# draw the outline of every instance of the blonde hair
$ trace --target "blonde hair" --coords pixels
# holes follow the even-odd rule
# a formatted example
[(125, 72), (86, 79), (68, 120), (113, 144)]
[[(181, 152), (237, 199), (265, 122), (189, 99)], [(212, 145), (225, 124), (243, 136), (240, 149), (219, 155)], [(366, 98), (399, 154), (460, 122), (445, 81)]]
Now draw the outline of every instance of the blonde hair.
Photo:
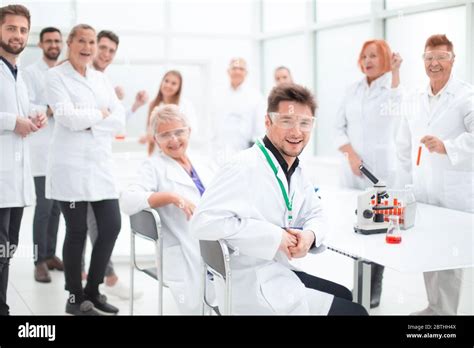
[(158, 126), (161, 124), (176, 121), (182, 122), (186, 128), (189, 124), (186, 115), (179, 109), (178, 105), (172, 104), (167, 104), (159, 107), (155, 107), (151, 113), (151, 125), (153, 132), (154, 136), (157, 132)]
[[(67, 44), (70, 44), (76, 35), (78, 34), (79, 30), (92, 30), (95, 34), (95, 29), (91, 26), (87, 24), (78, 24), (72, 28), (68, 36), (67, 40)], [(59, 65), (61, 64), (70, 59), (69, 58), (70, 52), (68, 48), (67, 58), (63, 61), (62, 61), (57, 64)]]
[(87, 24), (78, 24), (72, 28), (69, 34), (67, 39), (67, 43), (70, 43), (77, 34), (79, 30), (90, 30), (94, 31), (94, 33), (96, 32), (94, 28), (91, 26)]

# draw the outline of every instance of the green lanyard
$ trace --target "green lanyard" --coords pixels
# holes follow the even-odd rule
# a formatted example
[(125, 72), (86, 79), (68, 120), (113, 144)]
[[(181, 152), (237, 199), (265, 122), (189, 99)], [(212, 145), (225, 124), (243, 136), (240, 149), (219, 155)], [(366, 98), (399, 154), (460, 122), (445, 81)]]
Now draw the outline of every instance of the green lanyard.
[(288, 219), (289, 225), (291, 225), (292, 217), (293, 219), (292, 214), (293, 200), (294, 194), (293, 194), (291, 201), (290, 200), (283, 183), (277, 174), (278, 170), (274, 163), (273, 162), (268, 152), (261, 142), (257, 139), (256, 143), (264, 155), (268, 163), (273, 171), (275, 176), (277, 180), (281, 191), (285, 202), (285, 204), (288, 210)]

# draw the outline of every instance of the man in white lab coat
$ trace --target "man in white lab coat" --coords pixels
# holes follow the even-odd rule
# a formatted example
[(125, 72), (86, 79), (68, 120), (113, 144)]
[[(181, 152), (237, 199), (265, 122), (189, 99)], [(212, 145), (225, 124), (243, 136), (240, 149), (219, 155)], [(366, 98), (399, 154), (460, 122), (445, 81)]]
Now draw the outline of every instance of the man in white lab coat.
[(283, 83), (293, 83), (293, 78), (291, 73), (288, 67), (284, 66), (280, 66), (275, 69), (274, 74), (275, 85), (279, 85)]
[[(114, 32), (107, 30), (102, 30), (97, 35), (97, 41), (98, 51), (93, 61), (93, 66), (97, 71), (104, 72), (113, 61), (117, 52), (119, 44), (119, 38)], [(116, 296), (123, 299), (129, 299), (129, 289), (124, 283), (120, 281), (114, 269), (112, 261), (109, 259), (105, 274), (105, 284), (104, 289), (107, 294)], [(126, 120), (129, 121), (138, 109), (144, 105), (148, 100), (148, 95), (144, 89), (136, 94), (135, 101), (131, 108), (126, 110)], [(90, 237), (92, 244), (94, 244), (98, 235), (97, 223), (93, 211), (92, 207), (89, 203), (87, 215), (88, 233)], [(115, 90), (118, 100), (123, 101), (125, 97), (123, 87), (116, 85)], [(142, 293), (141, 291), (135, 291), (135, 297), (140, 297)], [(83, 255), (82, 265), (83, 275), (85, 268), (84, 257)], [(84, 254), (86, 249), (84, 247)]]
[(30, 28), (30, 14), (26, 7), (19, 5), (9, 5), (0, 8), (0, 84), (1, 88), (0, 99), (0, 315), (9, 315), (9, 307), (6, 302), (10, 259), (17, 248), (21, 221), (23, 213), (23, 207), (33, 204), (35, 196), (30, 166), (28, 136), (42, 127), (46, 124), (46, 114), (39, 112), (31, 113), (27, 90), (21, 74), (16, 65), (17, 59), (26, 46)]
[[(294, 258), (300, 258), (321, 247), (327, 230), (320, 202), (309, 179), (305, 175), (298, 157), (308, 142), (313, 125), (316, 106), (313, 96), (306, 88), (292, 84), (284, 84), (273, 89), (268, 99), (268, 112), (265, 119), (266, 137), (259, 139), (253, 147), (242, 152), (224, 166), (205, 192), (192, 220), (191, 232), (200, 240), (225, 240), (233, 252), (230, 262), (232, 273), (232, 314), (278, 314), (363, 315), (367, 313), (363, 307), (351, 301), (352, 297), (349, 290), (337, 284), (299, 271), (288, 261)], [(221, 305), (220, 291), (216, 291)]]
[[(418, 93), (404, 97), (404, 103), (401, 111), (405, 112), (397, 138), (397, 153), (402, 183), (413, 183), (417, 200), (421, 202), (474, 213), (474, 180), (473, 165), (474, 143), (474, 90), (472, 85), (454, 78), (451, 73), (455, 56), (452, 44), (445, 35), (434, 35), (427, 39), (423, 56), (426, 73), (430, 80), (429, 86)], [(462, 269), (432, 272), (425, 272), (424, 276), (429, 305), (426, 309), (415, 314), (428, 315), (432, 314), (453, 315), (457, 313), (462, 281)], [(455, 228), (445, 233), (457, 233)], [(417, 154), (421, 146), (421, 157)], [(446, 249), (447, 253), (453, 252)]]
[[(98, 33), (97, 38), (98, 52), (93, 62), (94, 68), (99, 71), (104, 72), (113, 61), (117, 52), (119, 44), (119, 37), (114, 32), (107, 30), (103, 30)], [(136, 94), (134, 103), (131, 108), (126, 110), (126, 118), (128, 122), (135, 112), (147, 102), (149, 98), (145, 90), (141, 90)], [(123, 101), (125, 97), (125, 93), (122, 86), (116, 86), (115, 91), (119, 100)]]
[(46, 81), (46, 72), (57, 64), (63, 46), (62, 35), (59, 29), (52, 27), (47, 27), (41, 30), (38, 46), (44, 52), (40, 60), (24, 69), (24, 80), (27, 85), (29, 98), (32, 103), (39, 106), (49, 116), (48, 125), (34, 134), (30, 138), (30, 147), (31, 169), (35, 184), (36, 198), (36, 204), (33, 223), (34, 261), (35, 266), (34, 277), (36, 281), (46, 283), (52, 282), (48, 271), (54, 269), (63, 271), (63, 263), (56, 255), (56, 245), (60, 214), (59, 202), (45, 198), (45, 183), (48, 153), (54, 126), (54, 120), (51, 110), (47, 105), (45, 93)]
[(219, 92), (214, 98), (215, 105), (214, 114), (212, 139), (217, 162), (222, 163), (226, 162), (229, 158), (237, 152), (246, 149), (252, 145), (256, 139), (264, 134), (265, 130), (264, 124), (265, 104), (265, 100), (259, 91), (249, 86), (247, 82), (245, 81), (248, 73), (246, 61), (242, 58), (233, 58), (230, 63), (227, 71), (230, 79), (230, 86)]

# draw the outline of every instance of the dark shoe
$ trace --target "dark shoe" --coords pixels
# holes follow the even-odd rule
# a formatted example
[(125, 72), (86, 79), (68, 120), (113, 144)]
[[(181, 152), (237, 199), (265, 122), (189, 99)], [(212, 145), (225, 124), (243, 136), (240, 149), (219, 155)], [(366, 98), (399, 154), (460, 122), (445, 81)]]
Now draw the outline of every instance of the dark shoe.
[(89, 301), (86, 300), (81, 303), (73, 304), (68, 301), (66, 305), (66, 313), (77, 316), (97, 316), (101, 315), (94, 307), (93, 303)]
[(372, 264), (371, 290), (371, 295), (370, 308), (375, 308), (379, 306), (380, 305), (380, 301), (382, 289), (382, 282), (383, 278), (384, 266), (382, 266), (378, 264)]
[(57, 270), (62, 271), (64, 270), (64, 266), (62, 261), (56, 256), (53, 257), (45, 261), (49, 270)]
[(94, 296), (90, 296), (86, 294), (86, 299), (93, 303), (94, 307), (99, 311), (105, 314), (111, 315), (115, 315), (119, 312), (118, 308), (108, 303), (107, 302), (107, 298), (105, 295), (99, 294)]
[(50, 283), (51, 279), (47, 266), (45, 262), (40, 262), (42, 263), (39, 263), (35, 266), (34, 277), (37, 282), (46, 283)]

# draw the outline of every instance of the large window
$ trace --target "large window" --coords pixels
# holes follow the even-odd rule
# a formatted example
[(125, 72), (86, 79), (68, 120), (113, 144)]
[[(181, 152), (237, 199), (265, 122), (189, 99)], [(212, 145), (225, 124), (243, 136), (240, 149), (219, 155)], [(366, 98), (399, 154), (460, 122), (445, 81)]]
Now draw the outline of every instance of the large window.
[(125, 0), (102, 0), (98, 1), (90, 0), (76, 0), (76, 23), (88, 23), (93, 26), (98, 30), (107, 29), (116, 31), (120, 33), (126, 31), (156, 31), (164, 28), (164, 0), (158, 0), (153, 1), (145, 0), (135, 0), (131, 1)]
[(8, 4), (21, 4), (25, 6), (30, 10), (32, 30), (33, 32), (37, 31), (46, 26), (55, 26), (61, 28), (68, 28), (75, 18), (74, 8), (70, 1), (62, 0), (49, 0), (44, 1), (32, 0), (19, 0), (15, 1), (1, 1), (1, 6), (4, 6)]
[(308, 41), (304, 35), (298, 35), (279, 38), (265, 41), (263, 47), (263, 52), (265, 63), (263, 67), (265, 92), (267, 94), (274, 85), (274, 71), (277, 66), (285, 66), (289, 68), (292, 74), (294, 81), (300, 84), (312, 87), (311, 65), (312, 65), (310, 45)]
[[(401, 74), (403, 84), (409, 88), (427, 83), (421, 56), (426, 38), (434, 33), (445, 33), (453, 42), (456, 55), (454, 75), (472, 83), (472, 61), (468, 62), (468, 57), (474, 57), (474, 46), (467, 41), (473, 34), (468, 33), (474, 24), (473, 0), (135, 0), (19, 0), (14, 2), (26, 5), (32, 13), (32, 30), (28, 48), (21, 57), (21, 64), (25, 66), (40, 58), (42, 52), (36, 47), (39, 31), (46, 26), (58, 26), (66, 36), (73, 25), (79, 23), (91, 23), (97, 30), (110, 29), (117, 33), (121, 40), (115, 63), (106, 71), (114, 83), (126, 88), (126, 105), (131, 104), (136, 90), (146, 89), (151, 96), (155, 95), (164, 72), (172, 68), (181, 70), (184, 80), (183, 95), (193, 102), (205, 127), (211, 121), (208, 116), (213, 103), (213, 92), (229, 85), (227, 69), (230, 58), (239, 56), (247, 59), (249, 68), (248, 83), (258, 88), (266, 95), (274, 85), (273, 72), (277, 66), (284, 65), (290, 68), (295, 81), (311, 88), (317, 96), (319, 105), (317, 125), (310, 149), (316, 155), (331, 156), (335, 154), (331, 139), (332, 120), (339, 107), (345, 87), (363, 77), (355, 63), (363, 41), (373, 38), (385, 38), (394, 51), (400, 52), (403, 58)], [(140, 133), (146, 111), (143, 107), (137, 118), (129, 123), (129, 133), (136, 136)]]
[(190, 0), (173, 0), (169, 2), (170, 6), (170, 19), (171, 29), (178, 32), (201, 33), (238, 34), (251, 34), (253, 29), (252, 27), (253, 19), (253, 8), (254, 2), (251, 0), (204, 0), (200, 1)]
[(371, 9), (371, 0), (320, 0), (316, 2), (316, 20), (319, 22), (325, 22), (337, 19), (355, 17), (355, 16), (368, 15)]
[(432, 3), (435, 2), (443, 2), (447, 3), (451, 0), (385, 0), (386, 2), (386, 8), (388, 9), (392, 9), (397, 8), (397, 9), (405, 7), (413, 6)]
[(293, 0), (289, 6), (289, 0), (263, 0), (263, 15), (262, 17), (263, 21), (262, 26), (264, 32), (272, 32), (304, 27), (306, 25), (307, 11), (311, 4), (310, 0)]
[(320, 31), (317, 36), (316, 60), (317, 64), (316, 73), (316, 92), (320, 107), (318, 111), (316, 134), (316, 150), (319, 155), (331, 155), (337, 153), (332, 143), (333, 131), (333, 121), (341, 103), (345, 91), (347, 87), (363, 77), (361, 72), (357, 65), (358, 55), (364, 41), (370, 38), (371, 34), (369, 24), (363, 24), (348, 26)]

